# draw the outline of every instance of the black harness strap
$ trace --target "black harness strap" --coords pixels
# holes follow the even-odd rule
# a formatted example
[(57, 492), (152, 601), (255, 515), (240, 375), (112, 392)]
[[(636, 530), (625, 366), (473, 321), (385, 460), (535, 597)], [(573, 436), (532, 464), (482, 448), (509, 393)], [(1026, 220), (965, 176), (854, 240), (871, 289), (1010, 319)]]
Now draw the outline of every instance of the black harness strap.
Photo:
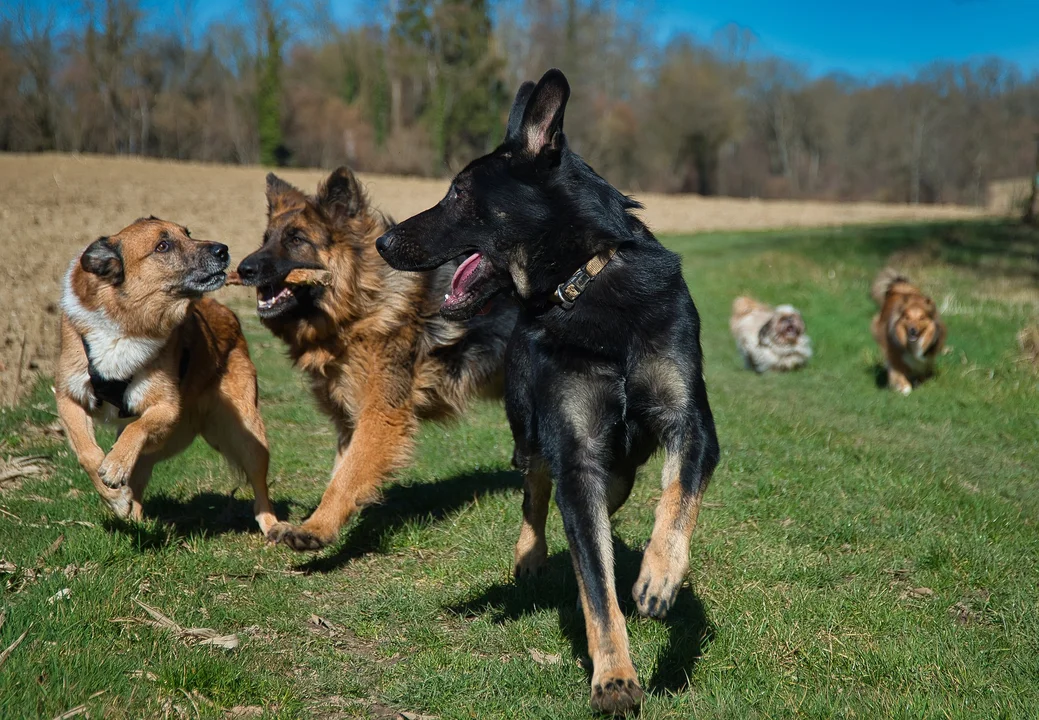
[[(129, 380), (107, 379), (98, 370), (92, 358), (90, 347), (84, 335), (80, 337), (88, 360), (88, 375), (93, 394), (97, 403), (96, 409), (106, 402), (118, 409), (118, 418), (129, 418), (134, 416), (126, 405), (125, 397), (129, 384)], [(178, 370), (178, 379), (182, 383), (189, 369), (190, 357), (189, 350), (185, 347), (180, 358)]]
[(120, 418), (133, 417), (125, 403), (125, 395), (129, 384), (128, 380), (109, 379), (104, 377), (98, 370), (93, 361), (89, 345), (84, 335), (81, 337), (88, 361), (88, 373), (91, 386), (98, 408), (105, 402), (117, 408)]

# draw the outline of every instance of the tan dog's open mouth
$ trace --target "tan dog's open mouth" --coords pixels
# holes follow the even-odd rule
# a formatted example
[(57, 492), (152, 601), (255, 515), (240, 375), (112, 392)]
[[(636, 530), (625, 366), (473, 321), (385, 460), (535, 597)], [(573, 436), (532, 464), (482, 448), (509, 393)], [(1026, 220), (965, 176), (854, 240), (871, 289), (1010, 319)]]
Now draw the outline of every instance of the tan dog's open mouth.
[[(297, 301), (296, 291), (310, 287), (319, 286), (329, 286), (332, 282), (332, 274), (329, 270), (304, 268), (297, 268), (290, 271), (280, 283), (257, 286), (257, 310), (261, 317), (276, 317), (291, 308)], [(230, 272), (227, 276), (226, 285), (244, 285), (237, 272)]]

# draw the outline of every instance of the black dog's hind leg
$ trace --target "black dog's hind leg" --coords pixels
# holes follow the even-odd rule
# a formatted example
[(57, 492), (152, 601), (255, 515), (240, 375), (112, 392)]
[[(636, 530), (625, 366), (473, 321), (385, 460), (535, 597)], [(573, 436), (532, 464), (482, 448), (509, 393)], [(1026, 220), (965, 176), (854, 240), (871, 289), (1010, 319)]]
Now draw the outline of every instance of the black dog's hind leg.
[(615, 472), (611, 477), (607, 492), (607, 500), (608, 514), (612, 517), (620, 507), (622, 507), (630, 495), (636, 478), (636, 467)]
[(526, 461), (523, 504), (523, 523), (514, 553), (514, 574), (517, 579), (535, 574), (543, 568), (547, 562), (547, 544), (545, 536), (545, 528), (552, 486), (552, 480), (549, 469), (540, 455), (535, 455)]
[(568, 463), (558, 480), (556, 497), (569, 543), (577, 577), (586, 628), (589, 653), (593, 662), (592, 690), (590, 704), (595, 711), (620, 715), (638, 708), (643, 696), (630, 656), (625, 621), (618, 604), (614, 575), (614, 560), (606, 495), (609, 478), (608, 471), (582, 462), (583, 467)]
[(690, 539), (696, 524), (703, 494), (718, 461), (718, 446), (712, 422), (708, 416), (706, 423), (697, 423), (680, 437), (667, 444), (662, 479), (664, 491), (655, 513), (655, 523), (650, 542), (645, 551), (640, 574), (633, 588), (633, 596), (641, 615), (648, 617), (663, 618), (671, 607), (687, 571)]

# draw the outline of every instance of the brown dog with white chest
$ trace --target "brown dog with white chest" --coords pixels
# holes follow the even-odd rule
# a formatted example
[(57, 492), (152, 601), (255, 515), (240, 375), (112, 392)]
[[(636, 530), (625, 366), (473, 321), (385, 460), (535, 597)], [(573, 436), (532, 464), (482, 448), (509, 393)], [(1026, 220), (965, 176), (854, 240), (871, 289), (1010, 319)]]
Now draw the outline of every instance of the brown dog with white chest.
[(909, 395), (914, 386), (933, 376), (935, 362), (945, 343), (946, 329), (933, 300), (911, 284), (906, 276), (890, 267), (880, 272), (874, 281), (871, 294), (880, 309), (872, 321), (872, 334), (884, 354), (889, 387), (903, 394)]
[[(62, 299), (61, 348), (55, 387), (58, 411), (77, 459), (106, 503), (118, 517), (141, 519), (143, 493), (156, 463), (186, 449), (199, 434), (248, 478), (255, 492), (255, 516), (265, 534), (276, 521), (267, 496), (268, 446), (258, 406), (256, 375), (237, 317), (227, 307), (202, 295), (224, 285), (229, 258), (226, 245), (192, 239), (185, 227), (153, 218), (140, 219), (113, 236), (97, 239), (72, 263), (65, 280)], [(117, 424), (118, 438), (106, 455), (94, 435), (94, 419)]]

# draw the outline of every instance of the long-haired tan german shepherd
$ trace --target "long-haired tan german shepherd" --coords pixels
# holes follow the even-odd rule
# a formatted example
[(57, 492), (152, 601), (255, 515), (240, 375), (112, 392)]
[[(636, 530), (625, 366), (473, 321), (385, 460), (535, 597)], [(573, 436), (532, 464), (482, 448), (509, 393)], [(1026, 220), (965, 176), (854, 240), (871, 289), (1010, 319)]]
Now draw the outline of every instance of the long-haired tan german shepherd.
[[(462, 322), (445, 320), (437, 313), (443, 297), (451, 291), (457, 261), (429, 274), (401, 273), (390, 268), (378, 255), (374, 243), (393, 223), (371, 205), (350, 169), (341, 166), (310, 197), (272, 174), (267, 176), (268, 224), (261, 248), (244, 259), (237, 268), (241, 281), (257, 289), (257, 310), (263, 324), (286, 343), (296, 365), (310, 375), (313, 394), (338, 431), (338, 451), (332, 478), (318, 508), (300, 527), (280, 522), (267, 536), (298, 550), (315, 550), (332, 543), (347, 520), (361, 507), (373, 501), (388, 474), (410, 462), (418, 420), (455, 418), (465, 410), (468, 401), (479, 393), (500, 393), (504, 349), (515, 322), (516, 306), (505, 298), (484, 315)], [(302, 268), (331, 271), (330, 284), (289, 285), (284, 281), (291, 271)]]

